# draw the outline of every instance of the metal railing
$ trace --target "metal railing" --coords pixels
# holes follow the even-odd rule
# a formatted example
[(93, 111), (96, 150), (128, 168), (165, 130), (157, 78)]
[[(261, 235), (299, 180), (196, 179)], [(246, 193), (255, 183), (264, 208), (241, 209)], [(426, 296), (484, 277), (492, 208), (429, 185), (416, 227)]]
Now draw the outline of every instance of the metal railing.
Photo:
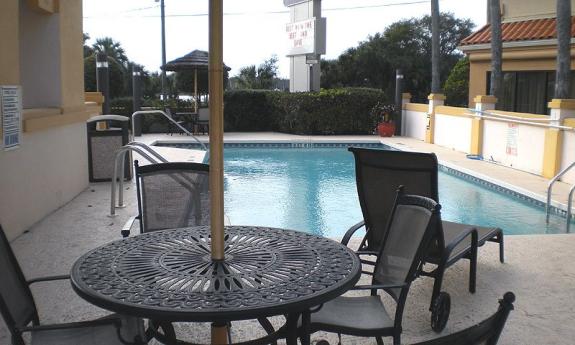
[[(132, 142), (115, 151), (115, 156), (113, 176), (111, 187), (111, 194), (110, 217), (115, 217), (115, 208), (121, 208), (125, 207), (123, 200), (123, 185), (125, 164), (124, 163), (126, 154), (130, 151), (136, 152), (149, 161), (149, 162), (154, 163), (167, 162), (167, 160), (143, 143), (139, 143), (135, 144)], [(117, 183), (119, 185), (118, 192), (118, 204), (115, 203)]]
[(486, 119), (502, 121), (513, 123), (530, 125), (539, 127), (559, 129), (569, 131), (575, 131), (575, 128), (567, 126), (553, 124), (547, 122), (556, 121), (558, 120), (545, 119), (541, 118), (528, 118), (516, 116), (501, 114), (493, 112), (478, 110), (470, 108), (466, 110), (470, 111), (472, 116)]
[(190, 135), (200, 146), (203, 150), (207, 151), (208, 149), (204, 143), (202, 142), (189, 131), (181, 125), (171, 117), (167, 115), (164, 111), (160, 110), (147, 110), (143, 111), (137, 111), (133, 113), (131, 117), (132, 121), (131, 120), (132, 126), (132, 134), (135, 135), (135, 118), (140, 115), (147, 114), (154, 114), (161, 115), (188, 135)]
[[(566, 173), (570, 170), (575, 166), (575, 162), (572, 162), (571, 164), (562, 170), (555, 176), (549, 181), (547, 189), (546, 212), (546, 222), (549, 222), (551, 202), (551, 197), (553, 185)], [(571, 220), (572, 199), (575, 191), (575, 185), (571, 187), (568, 197), (568, 201), (566, 213), (566, 232), (570, 232), (569, 231)]]

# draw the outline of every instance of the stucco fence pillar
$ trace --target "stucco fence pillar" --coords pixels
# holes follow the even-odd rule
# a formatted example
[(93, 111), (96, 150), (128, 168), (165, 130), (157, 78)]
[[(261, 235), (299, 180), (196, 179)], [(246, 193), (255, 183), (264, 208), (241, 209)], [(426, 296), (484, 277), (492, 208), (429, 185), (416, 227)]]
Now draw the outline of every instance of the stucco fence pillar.
[(427, 123), (426, 130), (426, 134), (425, 143), (434, 143), (435, 118), (435, 108), (439, 106), (443, 106), (446, 98), (443, 94), (433, 94), (433, 93), (428, 96), (429, 101), (428, 106)]
[[(474, 155), (482, 155), (483, 139), (483, 120), (479, 115), (472, 120), (472, 130), (470, 148), (470, 153)], [(497, 98), (493, 96), (483, 95), (479, 95), (474, 98), (475, 106), (475, 110), (480, 114), (485, 111), (494, 110)]]
[[(575, 157), (568, 157), (563, 154), (563, 150), (564, 130), (557, 128), (548, 128), (545, 133), (544, 154), (544, 158), (542, 170), (542, 175), (547, 178), (552, 178), (564, 167), (570, 164), (575, 158)], [(565, 125), (565, 120), (575, 118), (575, 99), (553, 99), (548, 105), (550, 112), (550, 124), (558, 126)]]

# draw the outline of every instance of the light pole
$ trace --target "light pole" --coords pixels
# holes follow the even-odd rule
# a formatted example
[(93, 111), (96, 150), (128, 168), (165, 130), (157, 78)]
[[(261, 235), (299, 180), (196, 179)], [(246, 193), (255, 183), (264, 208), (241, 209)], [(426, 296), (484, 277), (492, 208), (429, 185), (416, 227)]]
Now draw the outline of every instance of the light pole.
[(162, 66), (161, 83), (162, 101), (166, 101), (166, 73), (165, 69), (166, 61), (166, 55), (165, 32), (165, 15), (164, 0), (155, 0), (155, 2), (160, 2), (161, 16), (161, 34), (162, 56)]

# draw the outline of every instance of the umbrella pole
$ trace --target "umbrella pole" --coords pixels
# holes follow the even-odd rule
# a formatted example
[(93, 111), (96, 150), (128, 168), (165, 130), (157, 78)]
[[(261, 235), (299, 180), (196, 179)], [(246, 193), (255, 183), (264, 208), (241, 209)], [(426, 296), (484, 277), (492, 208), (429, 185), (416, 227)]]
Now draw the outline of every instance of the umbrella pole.
[[(209, 5), (209, 62), (210, 124), (209, 128), (210, 160), (209, 180), (211, 199), (211, 249), (213, 261), (224, 261), (224, 223), (223, 180), (223, 0), (210, 0)], [(212, 344), (227, 344), (227, 326), (219, 324), (212, 324)]]
[(209, 137), (210, 147), (210, 173), (209, 177), (211, 200), (211, 234), (212, 238), (211, 242), (212, 256), (213, 260), (224, 260), (224, 234), (223, 193), (223, 56), (222, 52), (223, 48), (222, 30), (223, 12), (222, 0), (210, 0), (210, 7), (209, 18), (210, 24), (209, 63), (210, 123)]

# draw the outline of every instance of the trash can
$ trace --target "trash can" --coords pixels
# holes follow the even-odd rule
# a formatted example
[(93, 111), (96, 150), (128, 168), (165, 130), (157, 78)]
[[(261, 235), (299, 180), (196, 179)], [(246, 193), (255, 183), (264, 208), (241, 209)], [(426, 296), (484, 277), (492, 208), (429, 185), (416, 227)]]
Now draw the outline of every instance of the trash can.
[[(115, 151), (129, 143), (129, 118), (124, 116), (116, 115), (101, 115), (90, 118), (87, 122), (87, 144), (88, 148), (89, 182), (96, 182), (111, 181), (114, 173), (115, 155)], [(125, 156), (124, 178), (130, 180), (132, 175), (131, 162), (132, 161), (130, 151)]]

